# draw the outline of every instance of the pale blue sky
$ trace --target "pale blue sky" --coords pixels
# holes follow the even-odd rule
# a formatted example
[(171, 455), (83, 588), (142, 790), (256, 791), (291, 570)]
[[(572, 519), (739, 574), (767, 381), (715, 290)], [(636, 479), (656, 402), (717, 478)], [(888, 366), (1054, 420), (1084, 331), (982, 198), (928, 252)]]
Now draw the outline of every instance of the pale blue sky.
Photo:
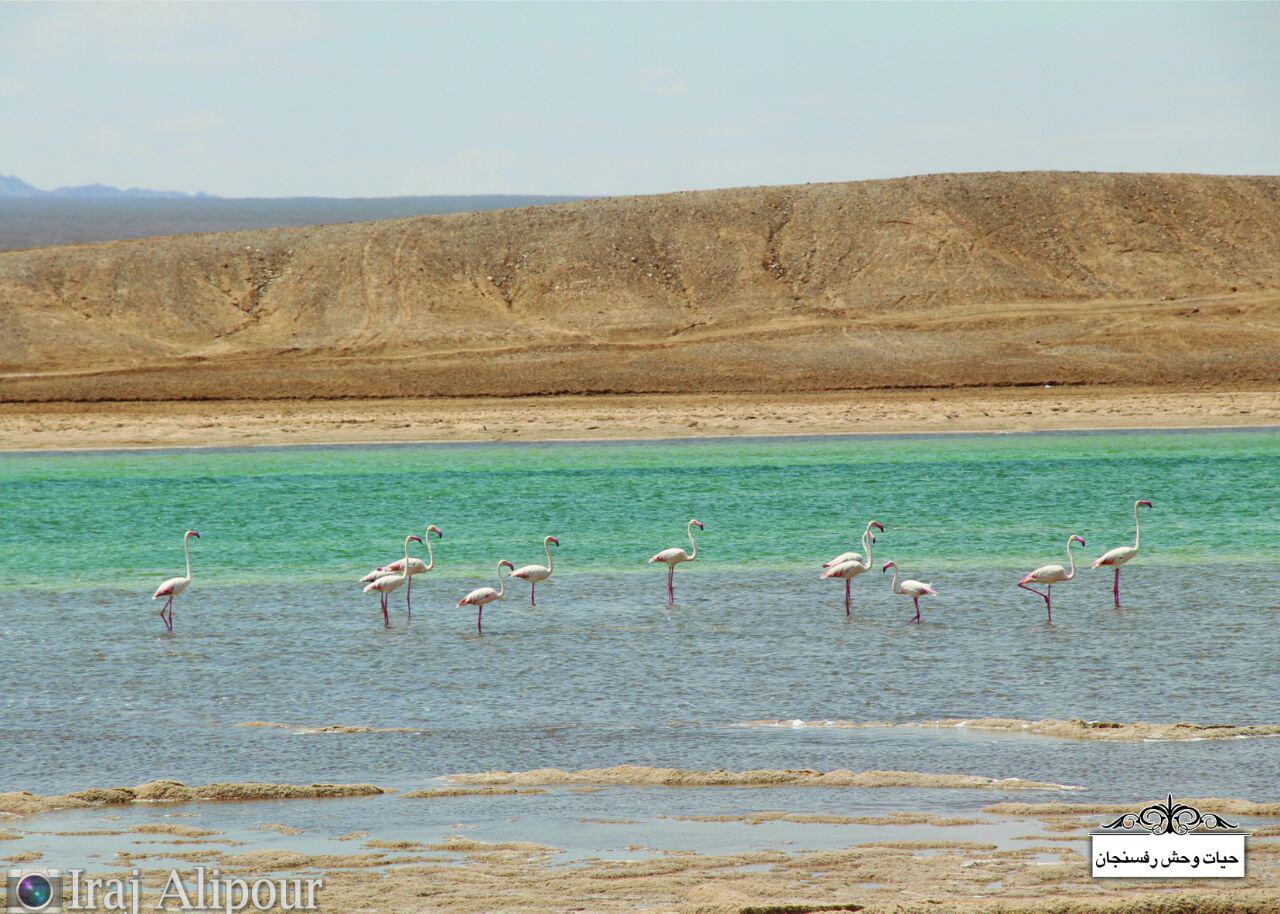
[(1280, 173), (1280, 3), (1226, 4), (562, 4), (270, 4), (0, 5), (0, 169), (43, 187), (96, 181), (232, 195), (373, 195), (502, 192), (614, 194), (740, 185), (859, 179), (944, 171), (1047, 169)]

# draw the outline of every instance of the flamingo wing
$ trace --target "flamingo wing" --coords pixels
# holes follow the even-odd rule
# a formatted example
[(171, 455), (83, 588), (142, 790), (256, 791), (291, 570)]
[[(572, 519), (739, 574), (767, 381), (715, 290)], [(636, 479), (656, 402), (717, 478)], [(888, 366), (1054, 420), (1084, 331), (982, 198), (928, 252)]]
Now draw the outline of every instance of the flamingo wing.
[[(409, 559), (408, 572), (411, 576), (417, 574), (426, 572), (426, 563), (421, 559), (417, 557), (412, 557)], [(392, 571), (398, 573), (404, 571), (405, 562), (403, 558), (383, 566), (383, 571)]]
[(914, 597), (918, 597), (926, 595), (937, 595), (937, 591), (933, 589), (931, 584), (926, 583), (914, 580), (904, 580), (900, 586), (902, 591), (907, 594)]
[(828, 568), (849, 562), (854, 562), (863, 563), (863, 556), (857, 552), (845, 552), (823, 564), (822, 568)]
[(394, 591), (404, 584), (405, 576), (401, 574), (385, 574), (366, 586), (363, 592), (371, 592), (375, 591), (383, 593), (389, 593)]
[(457, 605), (460, 607), (466, 605), (484, 605), (497, 599), (498, 593), (494, 588), (488, 587), (483, 587), (472, 591), (459, 601)]
[(1067, 571), (1063, 566), (1056, 564), (1050, 564), (1036, 569), (1025, 576), (1019, 583), (1054, 583), (1064, 581), (1069, 577)]
[(831, 565), (821, 574), (821, 579), (838, 578), (850, 578), (855, 577), (867, 570), (868, 566), (864, 564), (859, 560), (850, 560), (840, 563)]
[(670, 564), (680, 562), (687, 561), (689, 557), (685, 550), (677, 547), (673, 547), (660, 552), (649, 559), (649, 563), (665, 563)]
[(181, 594), (186, 588), (190, 582), (186, 577), (176, 577), (165, 581), (159, 586), (153, 595), (153, 599), (170, 596), (175, 596)]
[(540, 582), (551, 574), (550, 570), (545, 566), (534, 564), (516, 569), (509, 573), (508, 577), (518, 578), (535, 582)]
[(387, 571), (385, 568), (379, 567), (368, 573), (360, 579), (360, 583), (370, 583), (385, 575)]
[(1137, 550), (1129, 546), (1118, 547), (1109, 551), (1094, 561), (1091, 567), (1096, 568), (1102, 566), (1113, 566), (1123, 564), (1137, 554)]

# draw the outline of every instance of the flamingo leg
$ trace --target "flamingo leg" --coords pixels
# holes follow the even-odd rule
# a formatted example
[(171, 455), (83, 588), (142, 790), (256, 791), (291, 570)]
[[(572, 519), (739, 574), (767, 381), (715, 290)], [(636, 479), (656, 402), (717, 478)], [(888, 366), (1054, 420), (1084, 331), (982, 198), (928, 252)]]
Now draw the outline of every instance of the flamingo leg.
[(412, 581), (412, 577), (407, 578), (407, 589), (406, 596), (407, 614), (410, 619), (411, 618), (412, 612), (411, 599)]
[(1121, 608), (1120, 599), (1119, 586), (1120, 568), (1116, 566), (1115, 573), (1113, 590), (1114, 604), (1116, 608)]
[(918, 597), (913, 597), (913, 599), (916, 611), (915, 617), (909, 622), (919, 623), (921, 621), (920, 610), (918, 601)]
[(851, 579), (846, 578), (845, 608), (846, 616), (851, 616)]
[(1048, 586), (1047, 593), (1039, 591), (1034, 588), (1019, 582), (1019, 587), (1034, 593), (1044, 599), (1049, 615), (1049, 621), (1051, 621), (1051, 589), (1052, 585)]
[(477, 623), (477, 630), (479, 634), (483, 634), (482, 625), (483, 605), (478, 606)]
[(669, 605), (674, 604), (674, 565), (669, 565), (668, 587)]
[(170, 597), (167, 605), (168, 611), (168, 619), (167, 621), (168, 629), (171, 633), (173, 630), (173, 597)]
[(531, 583), (531, 597), (530, 606), (536, 606), (536, 582)]
[(381, 610), (384, 617), (384, 625), (389, 628), (390, 625), (388, 611), (388, 594), (383, 593), (381, 597)]

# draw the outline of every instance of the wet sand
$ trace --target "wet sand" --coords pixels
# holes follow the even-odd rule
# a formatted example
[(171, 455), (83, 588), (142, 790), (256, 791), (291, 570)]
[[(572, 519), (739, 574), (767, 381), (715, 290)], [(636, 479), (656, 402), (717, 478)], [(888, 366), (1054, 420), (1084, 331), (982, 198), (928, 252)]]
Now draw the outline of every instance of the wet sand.
[(1195, 740), (1242, 739), (1280, 736), (1280, 725), (1251, 725), (1129, 722), (1046, 719), (1033, 721), (1013, 718), (947, 718), (907, 723), (896, 723), (885, 721), (805, 720), (764, 719), (744, 722), (735, 726), (795, 729), (873, 729), (922, 728), (1004, 732), (1073, 740), (1128, 742), (1151, 742)]
[[(152, 900), (172, 865), (190, 874), (195, 865), (215, 866), (226, 875), (252, 878), (273, 872), (326, 879), (319, 898), (320, 911), (392, 914), (421, 910), (466, 914), (487, 912), (634, 911), (728, 914), (861, 910), (872, 912), (958, 911), (1151, 912), (1260, 912), (1272, 910), (1280, 891), (1280, 843), (1263, 837), (1280, 817), (1280, 804), (1211, 798), (1186, 801), (1215, 812), (1263, 819), (1242, 824), (1252, 830), (1246, 879), (1201, 882), (1093, 880), (1089, 877), (1087, 832), (1105, 816), (1134, 807), (1105, 803), (995, 803), (965, 817), (943, 817), (916, 809), (871, 816), (814, 815), (784, 811), (618, 820), (618, 834), (635, 834), (634, 844), (569, 854), (537, 818), (524, 820), (534, 839), (460, 833), (475, 828), (460, 807), (443, 820), (405, 834), (325, 834), (279, 821), (255, 822), (257, 804), (190, 804), (134, 805), (124, 823), (106, 806), (14, 820), (8, 858), (21, 862), (65, 863), (58, 836), (91, 835), (97, 860), (90, 873), (127, 875), (136, 866)], [(728, 839), (742, 849), (710, 852), (698, 837), (720, 829), (750, 829), (750, 837)], [(377, 804), (401, 800), (377, 795), (349, 801), (370, 804), (363, 816), (377, 818)], [(197, 825), (155, 821), (157, 817), (194, 815)], [(680, 781), (662, 778), (673, 789), (693, 789)], [(274, 816), (294, 808), (268, 804)], [(623, 782), (606, 790), (632, 789)]]
[(1056, 430), (1280, 426), (1280, 389), (1170, 391), (1156, 388), (1086, 387), (993, 388), (840, 391), (813, 393), (431, 398), (427, 399), (1, 403), (0, 408), (0, 450), (62, 450), (67, 449), (482, 441), (608, 440), (696, 437), (957, 432), (1022, 432)]
[(571, 771), (557, 768), (547, 768), (518, 772), (493, 771), (450, 775), (446, 779), (456, 784), (494, 786), (633, 785), (656, 785), (673, 787), (871, 787), (987, 789), (1010, 790), (1076, 790), (1074, 786), (1014, 778), (994, 778), (974, 775), (882, 770), (852, 771), (845, 769), (822, 771), (803, 769), (759, 769), (743, 771), (717, 770), (709, 771), (629, 765)]

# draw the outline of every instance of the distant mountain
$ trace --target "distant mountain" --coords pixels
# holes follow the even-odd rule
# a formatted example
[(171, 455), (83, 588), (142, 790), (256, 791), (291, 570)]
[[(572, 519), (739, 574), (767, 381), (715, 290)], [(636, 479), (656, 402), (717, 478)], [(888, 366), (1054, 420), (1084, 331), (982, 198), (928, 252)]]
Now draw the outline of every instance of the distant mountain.
[(42, 197), (54, 197), (84, 199), (178, 199), (207, 198), (211, 195), (201, 192), (194, 195), (178, 191), (164, 191), (141, 188), (122, 189), (112, 186), (96, 183), (85, 185), (60, 187), (50, 191), (41, 190), (15, 176), (0, 175), (0, 198), (11, 197), (25, 198)]
[(47, 193), (36, 188), (15, 176), (0, 175), (0, 198), (12, 197), (21, 198), (37, 197)]
[(0, 176), (0, 251), (61, 245), (111, 241), (154, 236), (367, 221), (415, 216), (516, 208), (581, 200), (587, 198), (561, 195), (494, 195), (358, 198), (293, 197), (289, 198), (222, 198), (200, 192), (195, 194), (137, 188), (122, 189), (100, 184), (41, 190), (14, 176)]

